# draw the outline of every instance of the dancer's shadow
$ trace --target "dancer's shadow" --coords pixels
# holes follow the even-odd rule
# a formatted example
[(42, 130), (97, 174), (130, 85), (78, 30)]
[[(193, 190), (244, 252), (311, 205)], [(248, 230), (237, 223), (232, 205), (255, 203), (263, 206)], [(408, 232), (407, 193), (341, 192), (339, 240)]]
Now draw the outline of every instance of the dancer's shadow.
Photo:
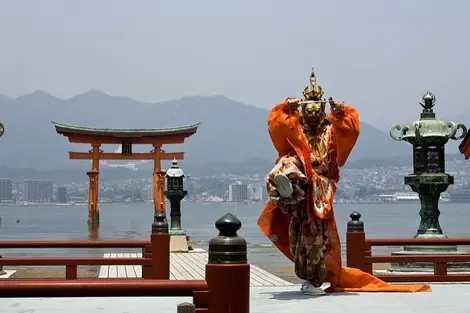
[(271, 299), (283, 301), (307, 299), (315, 298), (332, 297), (353, 296), (357, 296), (360, 294), (351, 292), (343, 293), (338, 292), (332, 293), (327, 293), (327, 295), (321, 296), (314, 296), (304, 295), (302, 292), (298, 291), (293, 290), (289, 291), (273, 292), (268, 292), (260, 293), (264, 295), (269, 295)]

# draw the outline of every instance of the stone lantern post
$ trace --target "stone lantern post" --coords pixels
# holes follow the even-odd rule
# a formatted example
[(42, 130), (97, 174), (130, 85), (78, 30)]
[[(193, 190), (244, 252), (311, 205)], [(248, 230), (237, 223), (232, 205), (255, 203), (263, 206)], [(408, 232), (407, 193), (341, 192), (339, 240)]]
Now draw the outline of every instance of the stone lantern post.
[(171, 251), (188, 251), (188, 244), (186, 239), (186, 235), (181, 226), (181, 201), (187, 194), (187, 192), (184, 188), (183, 184), (184, 174), (183, 170), (179, 167), (176, 159), (172, 161), (172, 166), (166, 172), (167, 187), (164, 195), (170, 200), (170, 216), (171, 220), (169, 233), (171, 237), (170, 242), (170, 247)]
[[(467, 130), (464, 125), (451, 122), (446, 123), (436, 119), (433, 109), (436, 101), (434, 94), (428, 91), (423, 95), (421, 105), (423, 109), (419, 120), (408, 126), (392, 125), (389, 133), (394, 140), (409, 142), (413, 147), (413, 173), (405, 176), (404, 183), (410, 186), (413, 191), (418, 193), (421, 205), (419, 213), (421, 219), (419, 227), (414, 238), (446, 238), (439, 223), (440, 212), (438, 206), (441, 193), (447, 190), (448, 186), (454, 183), (454, 177), (449, 174), (445, 173), (445, 144), (450, 140), (461, 140), (466, 134)], [(458, 251), (456, 246), (437, 246), (431, 247), (405, 246), (403, 251), (394, 252), (393, 255), (415, 255), (438, 254), (465, 254)], [(389, 271), (433, 271), (432, 264), (411, 263), (413, 264), (393, 263)], [(448, 270), (462, 270), (462, 266), (469, 266), (461, 263), (460, 268), (455, 264), (449, 264)], [(463, 134), (457, 135), (460, 128)], [(398, 135), (394, 134), (396, 130), (401, 132)]]

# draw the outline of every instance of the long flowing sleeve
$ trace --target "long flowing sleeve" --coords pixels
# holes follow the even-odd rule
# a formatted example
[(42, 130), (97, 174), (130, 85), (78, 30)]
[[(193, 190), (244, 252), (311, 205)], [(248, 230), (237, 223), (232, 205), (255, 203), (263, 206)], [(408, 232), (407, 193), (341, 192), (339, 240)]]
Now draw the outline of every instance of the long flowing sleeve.
[[(308, 141), (300, 125), (300, 114), (297, 109), (291, 109), (287, 103), (288, 97), (284, 102), (277, 105), (270, 111), (268, 119), (268, 130), (274, 145), (279, 154), (278, 159), (276, 163), (280, 161), (282, 157), (294, 152), (300, 160), (303, 166), (303, 173), (305, 173), (307, 180), (308, 189), (306, 193), (306, 197), (309, 198), (312, 186), (312, 177), (313, 173), (310, 153), (311, 151)], [(309, 216), (309, 220), (314, 220), (313, 211), (310, 210), (311, 202), (307, 200), (307, 211)]]
[(290, 98), (288, 97), (281, 103), (273, 107), (269, 114), (268, 121), (268, 130), (274, 146), (279, 154), (279, 158), (287, 154), (293, 150), (292, 144), (298, 144), (302, 141), (301, 137), (300, 122), (300, 115), (298, 110), (289, 108), (287, 102)]
[(337, 162), (338, 166), (342, 167), (345, 163), (351, 152), (356, 142), (359, 135), (360, 129), (359, 118), (358, 113), (353, 107), (347, 106), (343, 104), (343, 109), (339, 114), (330, 113), (330, 121), (333, 126), (333, 131), (334, 133), (337, 158)]

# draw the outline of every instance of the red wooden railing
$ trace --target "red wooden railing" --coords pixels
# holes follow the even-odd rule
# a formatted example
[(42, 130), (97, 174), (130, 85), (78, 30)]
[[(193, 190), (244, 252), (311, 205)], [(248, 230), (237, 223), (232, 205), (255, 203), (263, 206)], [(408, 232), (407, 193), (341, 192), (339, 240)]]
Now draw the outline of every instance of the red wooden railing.
[(374, 275), (383, 280), (389, 282), (470, 282), (470, 274), (448, 274), (447, 269), (448, 263), (470, 262), (470, 255), (408, 255), (404, 256), (394, 255), (372, 255), (372, 246), (438, 246), (461, 245), (470, 245), (470, 238), (425, 239), (366, 239), (366, 235), (364, 231), (364, 224), (360, 219), (361, 215), (357, 212), (353, 212), (350, 216), (351, 220), (348, 224), (348, 230), (346, 236), (346, 248), (347, 266), (360, 269), (373, 275), (373, 269), (372, 267), (374, 263), (390, 263), (394, 262), (415, 263), (417, 262), (434, 264), (434, 274), (400, 274)]
[(116, 297), (120, 296), (129, 297), (142, 297), (157, 296), (161, 297), (176, 296), (193, 296), (194, 291), (207, 291), (208, 288), (206, 280), (191, 280), (187, 281), (169, 280), (153, 280), (131, 279), (95, 279), (63, 280), (27, 280), (7, 279), (4, 281), (0, 282), (0, 293), (1, 297), (15, 298), (34, 297)]
[[(0, 297), (85, 297), (152, 296), (156, 297), (177, 296), (192, 296), (196, 308), (195, 312), (230, 313), (249, 313), (250, 266), (247, 262), (239, 259), (230, 260), (230, 255), (240, 256), (240, 239), (244, 242), (235, 232), (242, 226), (236, 217), (229, 214), (218, 220), (216, 224), (220, 232), (216, 238), (219, 244), (215, 249), (220, 248), (222, 242), (222, 251), (214, 251), (213, 258), (209, 248), (209, 262), (206, 266), (206, 273), (205, 280), (169, 280), (170, 274), (170, 239), (166, 224), (166, 231), (151, 234), (149, 241), (142, 241), (0, 241), (0, 249), (74, 248), (140, 248), (144, 250), (143, 258), (111, 258), (43, 257), (10, 258), (3, 256), (0, 260), (0, 266), (65, 266), (66, 272), (64, 279), (18, 279), (12, 278), (0, 280)], [(89, 278), (83, 279), (77, 277), (77, 266), (84, 265), (143, 265), (143, 279), (115, 278), (111, 279)], [(238, 243), (234, 251), (230, 251), (230, 242)], [(246, 241), (243, 252), (246, 257)], [(218, 259), (219, 254), (222, 259)]]
[(160, 271), (146, 271), (144, 278), (163, 279), (169, 279), (169, 253), (165, 253), (166, 240), (168, 242), (168, 235), (152, 234), (150, 240), (130, 241), (119, 241), (115, 240), (103, 241), (6, 241), (0, 241), (0, 249), (36, 249), (40, 248), (51, 249), (62, 248), (66, 249), (89, 248), (139, 248), (143, 250), (156, 245), (161, 252), (154, 257), (145, 254), (142, 258), (115, 258), (89, 257), (85, 258), (71, 257), (52, 257), (4, 258), (0, 258), (0, 265), (7, 266), (65, 266), (66, 270), (66, 280), (77, 279), (77, 266), (108, 265), (141, 265), (147, 268), (154, 268)]

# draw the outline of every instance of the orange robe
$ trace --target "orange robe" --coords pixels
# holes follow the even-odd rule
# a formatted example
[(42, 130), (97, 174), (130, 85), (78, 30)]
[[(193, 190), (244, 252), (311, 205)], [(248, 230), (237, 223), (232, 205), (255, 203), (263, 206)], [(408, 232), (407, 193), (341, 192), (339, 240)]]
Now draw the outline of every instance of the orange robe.
[[(317, 212), (311, 207), (307, 206), (309, 221), (313, 218), (327, 218), (326, 223), (331, 250), (325, 255), (325, 261), (327, 274), (326, 279), (331, 285), (327, 291), (334, 292), (344, 291), (355, 292), (407, 292), (430, 291), (430, 287), (425, 285), (391, 285), (370, 274), (354, 268), (343, 267), (341, 259), (341, 247), (333, 209), (331, 202), (326, 211), (322, 213)], [(307, 179), (312, 180), (312, 166), (310, 160), (310, 148), (306, 137), (300, 125), (300, 113), (296, 110), (289, 109), (286, 104), (287, 99), (282, 103), (278, 104), (271, 110), (268, 120), (268, 129), (274, 145), (280, 157), (294, 151), (303, 163)], [(338, 168), (344, 165), (356, 142), (359, 132), (359, 118), (356, 110), (351, 107), (345, 106), (343, 112), (340, 116), (329, 115), (332, 126), (333, 149), (335, 150), (336, 158), (334, 166)], [(290, 216), (283, 213), (270, 199), (258, 219), (258, 224), (262, 232), (269, 238), (278, 249), (293, 262), (293, 257), (289, 248), (289, 231)]]

